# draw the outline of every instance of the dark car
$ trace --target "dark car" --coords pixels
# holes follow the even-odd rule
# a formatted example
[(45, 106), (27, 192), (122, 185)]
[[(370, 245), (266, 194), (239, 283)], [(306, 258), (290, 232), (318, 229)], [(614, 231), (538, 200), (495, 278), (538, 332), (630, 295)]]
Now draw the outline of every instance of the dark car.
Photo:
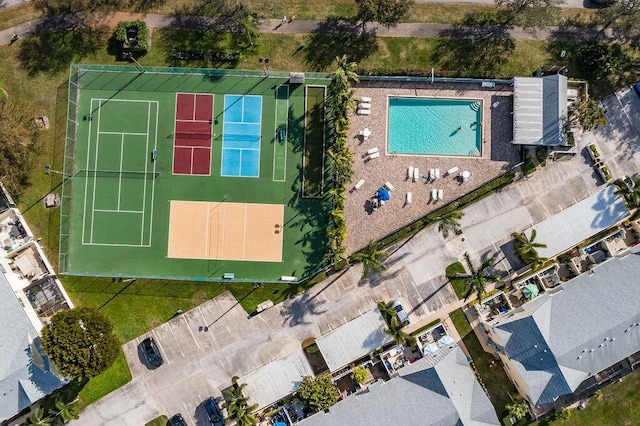
[(225, 420), (220, 411), (217, 405), (215, 398), (210, 398), (205, 401), (204, 406), (209, 420), (212, 426), (222, 426), (225, 424)]
[(146, 358), (151, 366), (155, 368), (160, 367), (163, 363), (163, 359), (161, 354), (153, 338), (149, 337), (142, 341), (141, 345), (144, 352)]
[(187, 426), (181, 414), (176, 414), (169, 419), (169, 425), (172, 426)]
[(640, 82), (636, 84), (635, 83), (634, 87), (639, 97), (640, 95)]

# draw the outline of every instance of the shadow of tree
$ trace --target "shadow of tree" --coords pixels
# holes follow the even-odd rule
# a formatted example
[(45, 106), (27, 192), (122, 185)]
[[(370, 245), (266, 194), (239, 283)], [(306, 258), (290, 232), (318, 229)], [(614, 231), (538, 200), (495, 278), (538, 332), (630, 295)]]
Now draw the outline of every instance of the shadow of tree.
[(431, 59), (438, 64), (442, 69), (449, 70), (451, 76), (496, 77), (501, 66), (511, 55), (515, 49), (515, 42), (510, 35), (507, 27), (500, 25), (455, 25), (451, 28), (440, 32), (436, 48)]
[[(161, 30), (155, 48), (163, 50), (164, 59), (166, 63), (172, 66), (205, 67), (209, 67), (217, 65), (223, 67), (234, 67), (237, 62), (219, 63), (208, 61), (208, 53), (210, 50), (215, 51), (226, 50), (227, 42), (225, 34), (220, 32), (207, 30), (197, 31), (169, 30)], [(172, 56), (172, 49), (188, 51), (200, 51), (204, 52), (204, 59), (200, 60), (181, 60)]]
[(282, 325), (294, 326), (314, 323), (315, 321), (312, 317), (317, 315), (321, 315), (327, 312), (327, 310), (321, 310), (320, 307), (324, 302), (316, 299), (306, 292), (294, 298), (284, 301), (281, 306), (280, 312), (283, 317)]
[(379, 48), (375, 33), (374, 31), (368, 32), (362, 30), (362, 26), (355, 22), (342, 21), (335, 18), (329, 18), (319, 24), (317, 28), (310, 34), (308, 46), (305, 50), (305, 60), (313, 71), (321, 71), (325, 70), (334, 62), (336, 57), (347, 54), (350, 61), (359, 62), (376, 52)]
[(24, 39), (20, 46), (18, 57), (22, 65), (31, 76), (40, 73), (56, 74), (67, 69), (72, 62), (80, 60), (85, 57), (96, 54), (99, 50), (103, 49), (111, 32), (109, 28), (105, 26), (94, 28), (85, 28), (62, 32), (46, 32), (51, 23), (44, 23), (41, 28), (35, 30), (38, 35)]

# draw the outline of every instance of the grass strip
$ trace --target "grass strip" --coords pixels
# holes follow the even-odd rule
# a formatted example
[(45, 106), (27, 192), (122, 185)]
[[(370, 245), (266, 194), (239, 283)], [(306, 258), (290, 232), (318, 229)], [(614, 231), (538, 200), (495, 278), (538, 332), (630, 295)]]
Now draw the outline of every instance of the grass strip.
[(459, 299), (463, 299), (465, 294), (465, 280), (461, 278), (457, 278), (457, 274), (464, 274), (467, 272), (461, 262), (456, 262), (446, 267), (446, 276), (451, 284), (458, 298)]

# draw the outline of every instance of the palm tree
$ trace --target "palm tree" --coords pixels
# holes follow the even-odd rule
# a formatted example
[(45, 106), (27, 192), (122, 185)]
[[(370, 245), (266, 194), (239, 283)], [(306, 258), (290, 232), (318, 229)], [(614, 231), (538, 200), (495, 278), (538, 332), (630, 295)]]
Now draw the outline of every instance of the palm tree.
[(345, 53), (342, 57), (336, 57), (337, 65), (337, 69), (331, 75), (336, 78), (338, 84), (342, 85), (344, 87), (349, 86), (351, 82), (359, 82), (359, 77), (355, 71), (357, 68), (357, 62), (348, 62), (348, 57)]
[(39, 408), (33, 411), (22, 425), (37, 426), (51, 426), (52, 420), (49, 416), (45, 417), (45, 409)]
[(403, 331), (403, 326), (398, 320), (396, 316), (392, 316), (388, 324), (388, 327), (383, 329), (384, 333), (392, 337), (397, 344), (401, 345), (408, 341), (410, 337), (408, 334)]
[(365, 248), (361, 251), (352, 255), (350, 260), (354, 263), (362, 262), (364, 267), (363, 272), (363, 278), (367, 277), (372, 271), (378, 273), (387, 269), (386, 265), (382, 264), (382, 260), (389, 255), (380, 249), (380, 243), (372, 239)]
[(621, 179), (618, 179), (614, 182), (617, 187), (614, 193), (622, 196), (629, 208), (634, 209), (640, 207), (640, 175), (634, 180), (627, 176)]
[(257, 419), (251, 413), (258, 408), (258, 404), (248, 405), (248, 399), (243, 394), (242, 389), (247, 385), (244, 383), (222, 392), (225, 399), (223, 406), (227, 409), (228, 417), (236, 420), (238, 425), (243, 426), (253, 426), (257, 424)]
[(55, 420), (61, 420), (63, 424), (65, 424), (74, 419), (78, 419), (78, 409), (74, 401), (66, 403), (61, 399), (57, 399), (55, 402), (55, 407), (57, 411), (55, 414)]
[(547, 248), (546, 244), (535, 242), (537, 234), (536, 230), (532, 229), (530, 238), (523, 233), (518, 233), (516, 232), (512, 233), (512, 238), (514, 238), (515, 252), (525, 263), (534, 265), (534, 269), (536, 269), (545, 262), (547, 258), (540, 257), (537, 251), (538, 248)]
[(464, 215), (463, 211), (457, 210), (454, 210), (447, 212), (442, 215), (435, 218), (438, 222), (438, 231), (441, 232), (444, 238), (448, 238), (449, 233), (452, 232), (456, 234), (460, 231), (460, 225), (459, 221)]
[(388, 325), (391, 321), (391, 318), (395, 317), (396, 313), (396, 312), (393, 306), (394, 305), (394, 301), (392, 300), (386, 303), (381, 301), (377, 305), (377, 307), (381, 314), (382, 314), (383, 318)]
[(465, 290), (465, 294), (464, 299), (465, 301), (475, 292), (479, 301), (480, 300), (485, 293), (485, 287), (488, 282), (492, 282), (497, 283), (501, 280), (499, 276), (488, 271), (493, 268), (497, 254), (487, 259), (476, 269), (472, 264), (469, 253), (465, 251), (464, 258), (467, 264), (467, 269), (471, 272), (467, 274), (458, 274), (457, 277), (464, 280)]

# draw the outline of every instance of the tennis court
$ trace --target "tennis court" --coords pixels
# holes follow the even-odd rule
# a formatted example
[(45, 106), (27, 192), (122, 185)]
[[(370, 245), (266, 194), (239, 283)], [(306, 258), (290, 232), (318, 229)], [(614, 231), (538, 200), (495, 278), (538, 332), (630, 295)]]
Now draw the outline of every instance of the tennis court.
[(224, 95), (224, 119), (222, 145), (222, 176), (251, 177), (259, 177), (260, 161), (261, 120), (262, 112), (262, 96), (242, 95)]
[(84, 178), (82, 245), (115, 245), (147, 247), (150, 245), (153, 216), (153, 202), (155, 178), (155, 164), (151, 164), (151, 152), (156, 149), (157, 139), (158, 102), (145, 101), (90, 99), (88, 146), (84, 169), (79, 172)]
[(69, 178), (63, 180), (60, 225), (59, 273), (84, 276), (129, 277), (215, 281), (279, 282), (282, 276), (303, 278), (326, 266), (326, 225), (329, 221), (331, 206), (326, 200), (301, 198), (302, 184), (303, 145), (305, 137), (305, 89), (307, 85), (329, 85), (330, 80), (326, 74), (310, 76), (304, 84), (292, 83), (290, 74), (273, 72), (268, 77), (254, 71), (159, 68), (145, 67), (145, 72), (127, 66), (73, 65), (69, 79), (69, 102), (67, 135), (63, 162), (59, 166)]

